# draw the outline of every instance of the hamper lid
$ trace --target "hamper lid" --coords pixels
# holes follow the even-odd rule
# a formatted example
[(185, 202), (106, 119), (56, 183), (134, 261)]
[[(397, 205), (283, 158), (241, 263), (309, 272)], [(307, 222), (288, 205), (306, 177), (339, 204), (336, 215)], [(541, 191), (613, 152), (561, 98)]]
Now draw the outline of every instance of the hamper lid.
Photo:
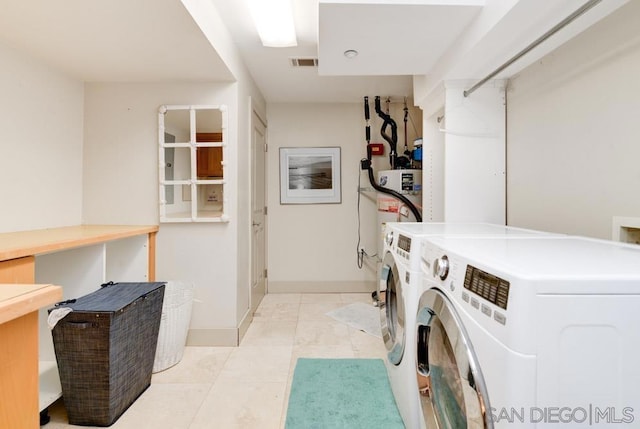
[[(75, 311), (102, 312), (114, 312), (124, 308), (139, 298), (165, 286), (166, 282), (116, 283), (111, 282), (103, 284), (99, 290), (73, 300), (63, 301), (56, 304), (56, 308), (70, 308)], [(49, 308), (49, 313), (53, 310)]]

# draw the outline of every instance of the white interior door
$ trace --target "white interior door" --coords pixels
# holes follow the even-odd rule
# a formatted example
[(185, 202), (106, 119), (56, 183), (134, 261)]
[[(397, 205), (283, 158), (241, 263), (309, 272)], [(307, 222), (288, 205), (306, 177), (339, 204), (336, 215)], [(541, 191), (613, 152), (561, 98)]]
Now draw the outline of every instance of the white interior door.
[(266, 123), (253, 111), (252, 117), (252, 234), (251, 250), (252, 254), (251, 293), (251, 312), (255, 312), (266, 292), (266, 210), (266, 155)]

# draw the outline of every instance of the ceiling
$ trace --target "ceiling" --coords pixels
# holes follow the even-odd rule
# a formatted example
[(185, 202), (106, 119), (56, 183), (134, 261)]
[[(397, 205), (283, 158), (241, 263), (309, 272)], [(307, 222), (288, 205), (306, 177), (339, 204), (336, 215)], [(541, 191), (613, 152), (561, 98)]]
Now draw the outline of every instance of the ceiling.
[[(253, 24), (246, 0), (212, 0), (227, 24), (230, 32), (243, 55), (244, 60), (267, 100), (274, 102), (346, 102), (361, 101), (364, 95), (376, 95), (413, 96), (413, 75), (427, 72), (440, 56), (480, 11), (483, 0), (293, 0), (295, 23), (298, 45), (292, 48), (266, 48), (262, 46)], [(319, 58), (319, 67), (292, 67), (290, 58)], [(343, 55), (346, 49), (358, 49), (359, 55), (350, 61)]]
[[(482, 9), (485, 0), (400, 2), (393, 4), (389, 2), (343, 2), (324, 0), (319, 3), (318, 38), (318, 54), (322, 59), (319, 65), (319, 75), (417, 75), (427, 73)], [(355, 51), (359, 54), (352, 58), (345, 57), (345, 52), (350, 50)]]
[[(228, 29), (248, 69), (268, 102), (359, 102), (364, 95), (413, 96), (413, 74), (427, 80), (424, 91), (428, 94), (437, 83), (450, 78), (480, 78), (585, 2), (585, 0), (552, 0), (541, 5), (540, 0), (293, 0), (299, 46), (291, 48), (266, 48), (262, 46), (251, 21), (245, 0), (189, 0), (190, 4), (211, 1)], [(0, 42), (21, 53), (41, 60), (64, 73), (87, 82), (176, 82), (231, 81), (234, 76), (187, 11), (182, 0), (2, 0), (0, 18)], [(505, 73), (514, 73), (622, 5), (628, 0), (605, 0), (569, 28)], [(319, 58), (319, 67), (292, 67), (290, 58)], [(343, 54), (346, 49), (355, 49), (360, 54), (349, 61)]]
[(63, 72), (85, 81), (94, 82), (139, 82), (233, 80), (232, 75), (203, 35), (179, 0), (0, 0), (0, 41), (15, 49), (40, 59)]

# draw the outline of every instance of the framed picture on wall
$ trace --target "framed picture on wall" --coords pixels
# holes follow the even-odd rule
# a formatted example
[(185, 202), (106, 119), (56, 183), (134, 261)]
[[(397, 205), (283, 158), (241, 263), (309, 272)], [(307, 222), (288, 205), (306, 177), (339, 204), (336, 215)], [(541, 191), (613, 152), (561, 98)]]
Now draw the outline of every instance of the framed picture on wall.
[(341, 203), (341, 180), (340, 147), (313, 147), (311, 148), (280, 148), (280, 204), (314, 204)]

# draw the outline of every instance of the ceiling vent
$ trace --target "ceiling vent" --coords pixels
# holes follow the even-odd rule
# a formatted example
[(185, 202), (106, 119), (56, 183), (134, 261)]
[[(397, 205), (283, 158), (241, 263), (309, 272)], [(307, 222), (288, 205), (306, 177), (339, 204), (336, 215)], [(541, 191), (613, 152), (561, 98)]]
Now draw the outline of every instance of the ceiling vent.
[(290, 58), (291, 65), (294, 67), (317, 67), (318, 65), (318, 59), (316, 58)]

